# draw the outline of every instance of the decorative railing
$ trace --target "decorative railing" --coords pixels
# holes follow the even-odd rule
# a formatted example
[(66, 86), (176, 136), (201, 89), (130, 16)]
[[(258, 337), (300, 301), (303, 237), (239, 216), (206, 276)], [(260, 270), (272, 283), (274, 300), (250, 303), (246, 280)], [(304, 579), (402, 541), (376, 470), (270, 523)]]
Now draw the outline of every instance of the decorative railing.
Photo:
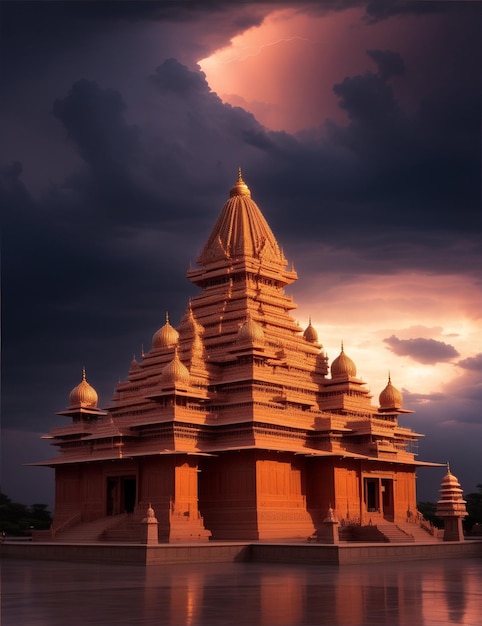
[(413, 524), (418, 526), (433, 536), (437, 536), (438, 530), (430, 521), (424, 518), (422, 514), (417, 510), (415, 514), (408, 510), (406, 518), (406, 523)]

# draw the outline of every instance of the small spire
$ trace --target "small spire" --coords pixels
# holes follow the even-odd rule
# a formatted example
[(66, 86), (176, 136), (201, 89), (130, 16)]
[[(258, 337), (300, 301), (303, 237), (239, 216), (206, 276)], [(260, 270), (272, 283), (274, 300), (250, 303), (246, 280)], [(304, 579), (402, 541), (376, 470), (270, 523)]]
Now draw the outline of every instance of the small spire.
[(169, 315), (167, 311), (166, 310), (165, 321), (166, 319), (166, 324), (170, 323), (169, 322)]
[(344, 351), (344, 347), (343, 340), (341, 340), (341, 352), (343, 353)]
[(389, 369), (388, 376), (388, 383), (391, 383), (391, 374)]
[(238, 182), (244, 182), (242, 176), (242, 170), (240, 166), (238, 168)]
[(141, 344), (141, 358), (144, 358), (145, 356), (145, 354), (143, 344)]
[(447, 472), (450, 473), (451, 473), (450, 470), (450, 466), (448, 460), (446, 464), (447, 466)]
[(86, 369), (84, 365), (82, 368), (82, 381), (86, 381)]

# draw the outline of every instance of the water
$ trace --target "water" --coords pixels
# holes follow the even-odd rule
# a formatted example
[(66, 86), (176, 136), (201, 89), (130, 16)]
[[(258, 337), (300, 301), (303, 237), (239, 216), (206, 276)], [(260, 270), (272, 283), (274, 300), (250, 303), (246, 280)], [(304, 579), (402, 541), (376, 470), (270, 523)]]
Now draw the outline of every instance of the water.
[(2, 564), (2, 626), (10, 626), (294, 626), (320, 625), (341, 626), (436, 626), (463, 625), (480, 626), (482, 622), (482, 559), (473, 558), (414, 562), (345, 566), (290, 565), (247, 563), (142, 566), (6, 560)]

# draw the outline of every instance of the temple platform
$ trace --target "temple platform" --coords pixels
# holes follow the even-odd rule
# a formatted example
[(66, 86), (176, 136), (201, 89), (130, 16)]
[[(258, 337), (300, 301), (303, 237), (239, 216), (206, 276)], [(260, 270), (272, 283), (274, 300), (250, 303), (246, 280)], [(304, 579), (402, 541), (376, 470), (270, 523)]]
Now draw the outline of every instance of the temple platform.
[(482, 540), (467, 540), (458, 542), (420, 543), (344, 543), (333, 545), (314, 543), (238, 542), (222, 542), (146, 545), (119, 543), (93, 543), (89, 544), (11, 542), (7, 541), (0, 546), (0, 554), (2, 558), (80, 562), (91, 563), (117, 563), (149, 565), (184, 563), (215, 563), (240, 562), (299, 564), (323, 564), (342, 565), (458, 558), (482, 557)]

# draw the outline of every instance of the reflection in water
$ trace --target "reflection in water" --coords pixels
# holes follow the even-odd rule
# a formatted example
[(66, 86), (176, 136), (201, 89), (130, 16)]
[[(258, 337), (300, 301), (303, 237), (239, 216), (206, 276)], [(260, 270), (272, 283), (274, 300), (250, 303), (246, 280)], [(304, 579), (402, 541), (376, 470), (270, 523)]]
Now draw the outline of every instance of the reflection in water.
[[(430, 619), (436, 616), (439, 624), (477, 625), (481, 623), (482, 607), (481, 572), (474, 567), (460, 568), (451, 569), (447, 567), (440, 570), (434, 569), (431, 578), (423, 581), (424, 616), (426, 620)], [(471, 562), (474, 566), (476, 562)]]
[(482, 561), (478, 559), (447, 560), (337, 567), (330, 566), (239, 563), (154, 566), (98, 565), (52, 562), (6, 561), (2, 564), (2, 615), (4, 625), (25, 624), (32, 626), (75, 626), (94, 622), (97, 626), (136, 624), (147, 626), (203, 626), (240, 625), (279, 626), (302, 625), (360, 626), (376, 624), (395, 626), (479, 625), (482, 612)]

